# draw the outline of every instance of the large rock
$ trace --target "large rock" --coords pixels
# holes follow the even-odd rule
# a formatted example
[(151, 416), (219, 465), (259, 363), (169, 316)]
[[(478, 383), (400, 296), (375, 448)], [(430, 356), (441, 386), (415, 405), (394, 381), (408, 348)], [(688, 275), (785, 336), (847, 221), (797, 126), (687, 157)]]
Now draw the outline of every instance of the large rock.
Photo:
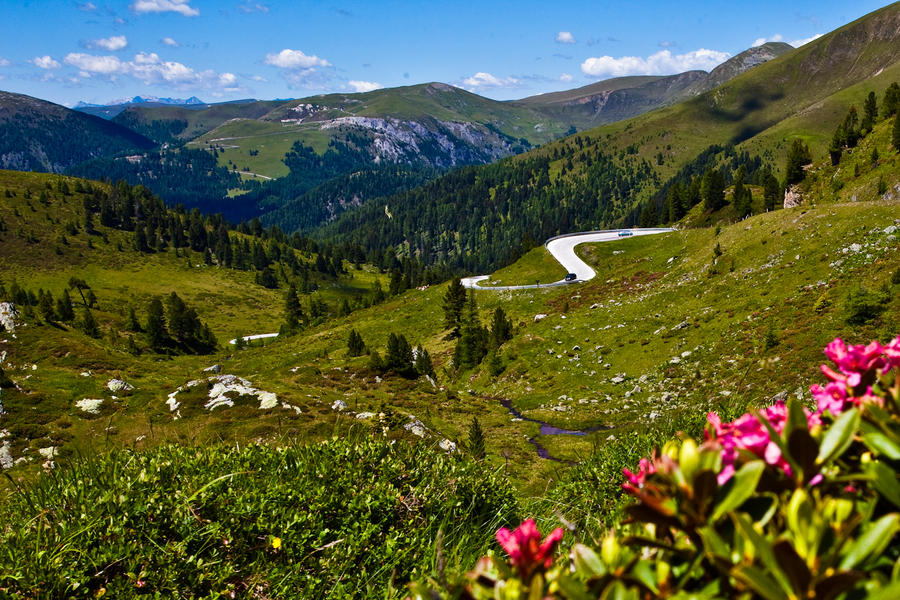
[(797, 207), (802, 204), (802, 197), (797, 186), (789, 186), (785, 191), (783, 203), (783, 208), (787, 209)]
[(114, 378), (109, 380), (107, 384), (107, 388), (114, 394), (126, 395), (135, 389), (133, 386), (123, 380)]
[(5, 330), (10, 332), (14, 331), (19, 319), (19, 314), (16, 309), (14, 304), (10, 302), (0, 302), (0, 325), (2, 325)]

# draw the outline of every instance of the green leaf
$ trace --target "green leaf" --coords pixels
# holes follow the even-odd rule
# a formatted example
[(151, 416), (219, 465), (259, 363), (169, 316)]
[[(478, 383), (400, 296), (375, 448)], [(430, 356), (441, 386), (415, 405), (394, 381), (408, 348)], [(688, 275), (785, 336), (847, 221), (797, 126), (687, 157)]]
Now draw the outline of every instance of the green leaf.
[(712, 514), (712, 521), (716, 521), (726, 513), (731, 511), (738, 507), (752, 495), (764, 470), (766, 465), (764, 461), (758, 460), (749, 462), (739, 469), (727, 484), (720, 490), (725, 491), (724, 497), (719, 501)]
[(808, 420), (805, 413), (804, 408), (798, 397), (794, 396), (788, 402), (788, 417), (785, 429), (785, 437), (789, 438), (791, 433), (798, 429), (808, 431)]
[(591, 600), (593, 597), (588, 592), (583, 583), (566, 574), (561, 574), (556, 580), (557, 585), (564, 594), (564, 597), (570, 600)]
[(772, 596), (766, 595), (767, 598), (774, 597), (782, 598), (792, 590), (789, 580), (782, 571), (776, 557), (771, 543), (757, 532), (747, 516), (740, 513), (731, 513), (732, 519), (735, 525), (755, 549), (758, 558), (770, 573), (774, 576), (781, 588), (782, 596)]
[(826, 433), (822, 441), (817, 459), (818, 464), (826, 464), (834, 458), (840, 455), (845, 451), (852, 441), (854, 433), (857, 431), (860, 421), (860, 412), (856, 407), (843, 413), (834, 423)]
[(862, 439), (865, 445), (876, 453), (884, 455), (893, 460), (900, 460), (900, 446), (896, 441), (891, 439), (886, 435), (879, 431), (874, 431), (862, 434)]
[(848, 570), (854, 568), (869, 556), (880, 554), (889, 543), (900, 528), (900, 514), (891, 513), (876, 521), (862, 536), (852, 543), (840, 564), (840, 568)]
[(787, 600), (789, 597), (765, 571), (753, 566), (744, 566), (736, 568), (733, 572), (734, 576), (746, 586), (754, 591), (760, 596), (768, 600)]
[(873, 461), (865, 465), (866, 471), (871, 477), (871, 485), (883, 496), (897, 507), (900, 508), (900, 483), (897, 478), (897, 473), (885, 464), (879, 461)]
[(594, 551), (581, 543), (573, 545), (572, 554), (574, 560), (576, 571), (588, 577), (596, 577), (605, 574), (606, 570), (600, 559)]

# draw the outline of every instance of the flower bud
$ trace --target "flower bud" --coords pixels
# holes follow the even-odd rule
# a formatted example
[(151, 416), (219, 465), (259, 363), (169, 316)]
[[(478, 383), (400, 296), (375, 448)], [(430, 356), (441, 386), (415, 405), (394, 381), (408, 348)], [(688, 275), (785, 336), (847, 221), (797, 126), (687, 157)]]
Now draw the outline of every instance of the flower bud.
[(605, 564), (611, 567), (615, 567), (617, 564), (621, 550), (617, 539), (613, 530), (610, 530), (606, 537), (604, 539), (601, 546), (601, 558)]
[(681, 469), (686, 479), (691, 481), (700, 464), (700, 457), (698, 447), (692, 438), (687, 438), (682, 445), (679, 458)]

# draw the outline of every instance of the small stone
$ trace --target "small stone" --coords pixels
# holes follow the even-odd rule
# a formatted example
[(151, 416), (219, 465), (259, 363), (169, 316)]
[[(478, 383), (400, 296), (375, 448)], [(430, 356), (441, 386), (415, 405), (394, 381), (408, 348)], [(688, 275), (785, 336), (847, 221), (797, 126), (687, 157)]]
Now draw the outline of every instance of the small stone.
[(347, 409), (347, 405), (346, 402), (340, 399), (336, 399), (331, 405), (331, 409), (336, 411), (341, 412)]
[(204, 369), (203, 368), (203, 372), (208, 372), (216, 374), (220, 373), (222, 369), (222, 367), (220, 364), (216, 364), (211, 366)]
[(538, 322), (543, 320), (544, 319), (549, 315), (542, 313), (538, 314), (536, 314), (533, 319), (534, 322)]
[(107, 384), (107, 388), (112, 392), (116, 394), (125, 395), (130, 392), (135, 388), (130, 384), (122, 380), (114, 378), (109, 380)]

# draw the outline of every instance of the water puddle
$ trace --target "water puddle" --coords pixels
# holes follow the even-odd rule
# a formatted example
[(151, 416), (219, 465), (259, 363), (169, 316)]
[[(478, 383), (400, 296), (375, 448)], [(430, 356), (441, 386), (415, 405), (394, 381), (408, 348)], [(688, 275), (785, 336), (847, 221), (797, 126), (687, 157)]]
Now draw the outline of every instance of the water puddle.
[(518, 419), (538, 424), (539, 428), (538, 436), (530, 438), (527, 441), (534, 446), (539, 457), (545, 459), (572, 465), (578, 464), (576, 462), (554, 456), (536, 439), (541, 436), (560, 435), (585, 436), (589, 433), (602, 430), (609, 429), (606, 425), (600, 425), (578, 430), (572, 430), (556, 427), (545, 422), (524, 416), (517, 410), (512, 405), (511, 401), (507, 399), (500, 400), (501, 405), (505, 407), (512, 416)]

